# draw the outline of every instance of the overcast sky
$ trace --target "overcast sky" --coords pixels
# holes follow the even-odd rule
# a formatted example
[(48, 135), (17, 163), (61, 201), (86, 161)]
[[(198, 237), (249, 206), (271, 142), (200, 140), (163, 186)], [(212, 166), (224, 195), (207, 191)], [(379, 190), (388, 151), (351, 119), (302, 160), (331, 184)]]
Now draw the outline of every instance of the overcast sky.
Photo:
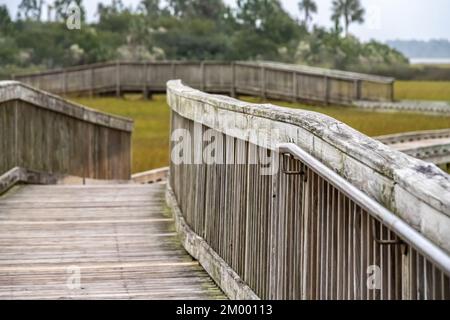
[[(367, 9), (366, 22), (362, 25), (355, 25), (351, 27), (350, 31), (363, 40), (376, 39), (382, 41), (393, 39), (418, 39), (422, 40), (437, 39), (450, 39), (450, 0), (362, 0), (363, 6)], [(314, 23), (323, 26), (331, 26), (330, 17), (330, 9), (332, 0), (316, 0), (319, 8), (319, 12), (314, 18)], [(99, 2), (110, 4), (111, 0), (85, 0), (83, 1), (88, 13), (88, 19), (91, 21), (95, 20), (96, 7)], [(280, 0), (287, 11), (293, 16), (298, 16), (299, 14), (297, 7), (298, 0)], [(22, 0), (0, 0), (1, 5), (6, 3), (12, 16), (16, 16), (18, 5)], [(123, 3), (128, 6), (136, 7), (140, 0), (123, 0)], [(236, 0), (225, 0), (226, 3), (234, 4)], [(46, 2), (53, 2), (53, 0), (46, 0)]]

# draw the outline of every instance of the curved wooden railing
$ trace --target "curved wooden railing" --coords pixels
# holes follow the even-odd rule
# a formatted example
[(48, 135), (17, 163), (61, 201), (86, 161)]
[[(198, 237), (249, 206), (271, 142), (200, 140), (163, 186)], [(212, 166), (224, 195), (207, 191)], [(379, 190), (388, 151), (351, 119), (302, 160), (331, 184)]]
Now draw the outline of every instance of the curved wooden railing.
[(154, 92), (165, 92), (167, 80), (180, 79), (191, 86), (211, 93), (244, 94), (259, 96), (266, 98), (280, 98), (294, 101), (299, 100), (326, 103), (351, 104), (353, 100), (393, 101), (393, 85), (395, 79), (349, 72), (270, 62), (224, 62), (210, 61), (198, 62), (176, 61), (152, 62), (117, 62), (94, 64), (30, 74), (15, 75), (14, 78), (38, 88), (59, 94), (80, 93), (96, 94), (107, 93), (115, 93), (119, 95), (125, 92), (141, 92), (146, 96)]
[(23, 168), (50, 173), (64, 174), (86, 178), (128, 180), (131, 175), (131, 136), (133, 125), (131, 120), (98, 112), (67, 101), (61, 98), (39, 90), (18, 82), (8, 81), (0, 83), (0, 175), (15, 167)]
[(185, 86), (179, 81), (170, 81), (168, 85), (168, 102), (172, 112), (172, 162), (170, 168), (167, 199), (174, 211), (178, 230), (182, 236), (184, 246), (204, 267), (231, 298), (296, 299), (450, 299), (450, 178), (434, 166), (395, 151), (331, 118), (317, 113), (242, 102), (228, 97), (210, 95)]

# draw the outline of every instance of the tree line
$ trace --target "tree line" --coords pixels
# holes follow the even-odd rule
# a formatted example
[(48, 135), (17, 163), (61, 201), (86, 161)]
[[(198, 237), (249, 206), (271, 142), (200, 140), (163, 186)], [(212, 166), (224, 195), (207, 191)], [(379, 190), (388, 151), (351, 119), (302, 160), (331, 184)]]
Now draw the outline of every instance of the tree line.
[[(353, 23), (363, 23), (365, 11), (359, 0), (332, 0), (332, 17), (334, 27), (329, 29), (312, 24), (312, 17), (319, 11), (315, 0), (302, 0), (297, 4), (301, 19), (296, 18), (285, 10), (279, 0), (238, 0), (232, 8), (220, 0), (142, 0), (136, 8), (125, 6), (121, 0), (113, 0), (110, 5), (98, 4), (96, 15), (98, 22), (86, 22), (86, 11), (81, 0), (21, 0), (15, 20), (11, 17), (6, 6), (0, 6), (0, 68), (9, 71), (61, 67), (116, 59), (131, 60), (162, 60), (166, 59), (195, 60), (271, 60), (353, 70), (366, 65), (388, 67), (395, 64), (406, 64), (407, 60), (401, 53), (383, 44), (373, 41), (363, 44), (349, 32)], [(82, 26), (81, 30), (68, 30), (65, 23), (70, 5), (78, 6), (81, 12)], [(47, 17), (43, 17), (45, 10)]]

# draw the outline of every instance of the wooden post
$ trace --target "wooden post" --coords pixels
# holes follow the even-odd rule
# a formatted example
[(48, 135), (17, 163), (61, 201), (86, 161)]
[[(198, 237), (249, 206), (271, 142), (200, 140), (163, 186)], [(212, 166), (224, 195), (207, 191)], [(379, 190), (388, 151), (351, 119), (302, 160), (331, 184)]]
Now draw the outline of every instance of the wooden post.
[(90, 98), (93, 98), (94, 94), (95, 82), (95, 70), (92, 66), (91, 68), (90, 77), (91, 81), (90, 82), (90, 87), (89, 92)]
[(200, 64), (201, 78), (201, 86), (200, 86), (202, 91), (205, 91), (206, 86), (205, 71), (205, 63), (203, 60)]
[(395, 101), (395, 82), (393, 81), (390, 85), (390, 96), (391, 102)]
[(292, 75), (292, 96), (293, 94), (292, 100), (294, 103), (298, 101), (297, 99), (298, 97), (298, 88), (297, 77), (297, 73), (295, 70)]
[(39, 89), (43, 89), (41, 87), (41, 78), (42, 74), (40, 71), (38, 74), (37, 88)]
[(175, 62), (172, 61), (171, 66), (171, 71), (172, 77), (170, 78), (175, 79), (176, 79), (176, 66)]
[(117, 97), (121, 97), (121, 72), (120, 61), (117, 61), (116, 64), (116, 95)]
[(146, 62), (144, 63), (143, 80), (142, 79), (143, 87), (143, 96), (144, 100), (150, 99), (149, 98), (149, 91), (147, 82), (148, 76), (148, 63)]
[(361, 80), (357, 79), (355, 80), (354, 81), (354, 92), (355, 100), (361, 100)]
[(66, 69), (64, 69), (63, 76), (63, 94), (66, 95), (67, 95), (68, 91), (68, 84), (67, 77), (67, 73)]
[(237, 63), (233, 62), (231, 64), (231, 89), (230, 91), (231, 97), (235, 98), (236, 96), (236, 64)]
[(266, 71), (264, 66), (261, 66), (261, 97), (262, 99), (266, 99)]
[(325, 85), (325, 89), (324, 100), (325, 104), (328, 104), (330, 99), (330, 81), (328, 76), (325, 76), (324, 79)]

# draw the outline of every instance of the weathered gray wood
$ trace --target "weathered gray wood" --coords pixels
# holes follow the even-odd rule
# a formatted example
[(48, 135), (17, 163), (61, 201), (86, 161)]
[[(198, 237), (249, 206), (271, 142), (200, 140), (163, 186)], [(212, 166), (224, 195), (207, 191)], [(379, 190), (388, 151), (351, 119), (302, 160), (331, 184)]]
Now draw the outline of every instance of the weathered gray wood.
[(236, 97), (236, 65), (233, 61), (231, 67), (232, 69), (231, 74), (232, 72), (231, 79), (231, 91), (230, 96), (232, 97)]
[(414, 157), (437, 165), (446, 165), (450, 163), (450, 129), (446, 129), (442, 130), (436, 130), (413, 132), (398, 134), (388, 135), (374, 138), (396, 150), (400, 151)]
[[(359, 97), (364, 100), (391, 101), (393, 79), (341, 71), (307, 67), (287, 64), (268, 62), (231, 62), (205, 61), (198, 62), (180, 61), (162, 62), (123, 62), (95, 64), (25, 75), (17, 75), (17, 79), (32, 85), (38, 85), (40, 80), (45, 79), (41, 88), (55, 93), (69, 92), (74, 93), (92, 92), (99, 93), (114, 93), (119, 96), (124, 92), (142, 92), (143, 85), (147, 83), (149, 92), (165, 92), (165, 82), (171, 79), (179, 78), (191, 86), (213, 93), (247, 94), (272, 98), (278, 98), (290, 100), (296, 99), (321, 103), (329, 103), (350, 104), (355, 98), (354, 81), (360, 82), (361, 89)], [(69, 87), (61, 86), (61, 76), (66, 72), (70, 78)], [(95, 70), (95, 83), (81, 81), (87, 72), (88, 77)], [(148, 82), (142, 81), (141, 76), (143, 70), (147, 70), (151, 76)], [(329, 90), (325, 89), (323, 81), (324, 77), (328, 78)], [(299, 76), (294, 79), (291, 75), (293, 71)], [(301, 88), (295, 92), (294, 87)], [(295, 83), (300, 82), (300, 87)]]
[(96, 179), (129, 179), (131, 172), (131, 133), (133, 124), (131, 120), (102, 113), (71, 103), (63, 99), (16, 82), (0, 82), (0, 147), (0, 173), (4, 173), (10, 169), (17, 166), (29, 169)]
[[(173, 231), (173, 219), (164, 213), (164, 185), (141, 186), (137, 185), (110, 185), (106, 186), (29, 186), (21, 187), (1, 198), (0, 243), (0, 298), (5, 299), (226, 299), (223, 294), (196, 261), (189, 256), (179, 243), (177, 236)], [(71, 271), (75, 267), (80, 269), (80, 287), (69, 287)], [(130, 214), (130, 209), (122, 204), (126, 202), (133, 203), (135, 215)], [(29, 214), (18, 215), (17, 204)], [(89, 207), (79, 206), (84, 202), (90, 202)], [(144, 199), (152, 199), (151, 208)], [(111, 205), (107, 208), (103, 206), (105, 200)]]
[(7, 172), (0, 176), (0, 195), (7, 191), (9, 189), (16, 184), (22, 181), (23, 179), (24, 173), (22, 168), (16, 167)]
[(145, 172), (139, 173), (132, 175), (131, 179), (136, 183), (147, 184), (151, 184), (161, 182), (165, 182), (167, 179), (169, 171), (169, 167), (164, 167), (166, 168), (163, 168), (152, 170)]
[[(436, 230), (431, 225), (450, 226), (448, 222), (450, 215), (450, 182), (448, 176), (433, 166), (395, 151), (335, 120), (320, 114), (265, 105), (258, 105), (241, 102), (230, 98), (208, 95), (184, 86), (178, 81), (169, 82), (168, 101), (172, 109), (183, 117), (190, 119), (236, 138), (246, 137), (250, 142), (274, 151), (279, 143), (292, 142), (309, 151), (315, 156), (335, 170), (342, 173), (344, 177), (391, 210), (422, 231), (432, 240), (448, 250), (450, 241), (449, 234), (441, 229)], [(413, 202), (422, 208), (420, 214), (413, 214), (408, 208)], [(237, 124), (230, 133), (227, 126), (230, 122)], [(256, 128), (270, 128), (275, 134)], [(371, 176), (370, 184), (365, 177)]]
[(33, 104), (41, 108), (56, 112), (61, 113), (74, 118), (95, 124), (114, 129), (131, 132), (133, 128), (133, 121), (130, 119), (114, 115), (103, 113), (69, 101), (65, 99), (43, 91), (34, 88), (26, 84), (14, 81), (0, 81), (0, 103), (2, 104), (6, 102), (18, 100)]
[[(231, 98), (209, 95), (187, 87), (176, 80), (168, 83), (168, 102), (172, 110), (170, 130), (185, 129), (195, 138), (195, 128), (201, 127), (207, 141), (214, 137), (224, 141), (215, 154), (222, 162), (215, 164), (193, 164), (193, 155), (188, 163), (170, 165), (169, 193), (174, 191), (169, 203), (177, 209), (191, 231), (181, 230), (183, 236), (192, 231), (200, 238), (191, 234), (184, 243), (194, 255), (202, 257), (201, 263), (214, 278), (224, 274), (216, 269), (230, 268), (237, 274), (234, 283), (243, 281), (262, 299), (401, 299), (412, 286), (424, 288), (419, 299), (431, 299), (441, 292), (440, 299), (448, 299), (448, 275), (422, 256), (413, 265), (418, 271), (403, 273), (406, 260), (401, 258), (405, 253), (403, 245), (382, 245), (379, 240), (394, 240), (398, 237), (384, 224), (375, 219), (342, 190), (300, 160), (279, 153), (280, 165), (275, 175), (265, 176), (261, 175), (263, 166), (257, 162), (259, 153), (277, 152), (279, 144), (288, 142), (299, 145), (349, 181), (355, 186), (401, 217), (414, 228), (448, 253), (447, 231), (450, 226), (450, 205), (447, 200), (450, 189), (449, 177), (435, 167), (395, 151), (326, 116), (314, 113), (241, 102)], [(374, 290), (367, 286), (369, 266), (379, 266), (383, 276), (380, 289)], [(197, 150), (202, 144), (198, 141), (192, 142), (192, 150)], [(203, 254), (202, 246), (207, 246), (208, 255)], [(256, 68), (253, 75), (261, 74), (261, 68)], [(414, 251), (414, 247), (408, 246), (406, 252)], [(239, 158), (243, 161), (238, 164), (232, 161)], [(230, 284), (219, 282), (225, 289)], [(407, 281), (411, 286), (401, 285)]]
[(210, 245), (201, 238), (190, 228), (185, 219), (178, 206), (173, 190), (169, 187), (166, 192), (166, 200), (172, 210), (174, 217), (177, 230), (181, 237), (181, 242), (186, 249), (194, 258), (198, 259), (201, 264), (220, 287), (227, 295), (230, 299), (237, 300), (257, 300), (259, 298), (248, 285), (242, 281), (236, 273), (210, 246)]
[(440, 130), (432, 130), (412, 132), (395, 134), (375, 137), (375, 139), (385, 144), (390, 145), (401, 143), (411, 142), (415, 141), (416, 142), (433, 139), (441, 139), (450, 138), (450, 129), (444, 129)]
[(116, 82), (116, 95), (117, 97), (121, 97), (121, 63), (118, 61), (117, 60), (116, 67), (116, 78), (115, 76)]
[(90, 87), (89, 94), (91, 98), (94, 96), (95, 88), (96, 84), (95, 75), (95, 70), (93, 67), (90, 71)]
[(385, 112), (390, 110), (399, 111), (415, 112), (425, 114), (450, 116), (450, 102), (442, 101), (427, 101), (421, 100), (413, 101), (415, 100), (391, 101), (393, 102), (385, 101), (366, 101), (360, 100), (358, 101), (353, 101), (353, 105), (356, 107), (361, 108), (372, 111), (378, 111)]
[(91, 179), (80, 177), (61, 174), (44, 172), (18, 167), (16, 167), (0, 176), (0, 195), (7, 191), (12, 187), (17, 184), (53, 185), (94, 185), (99, 184), (103, 185), (114, 184), (129, 184), (134, 182), (127, 180), (109, 180)]

